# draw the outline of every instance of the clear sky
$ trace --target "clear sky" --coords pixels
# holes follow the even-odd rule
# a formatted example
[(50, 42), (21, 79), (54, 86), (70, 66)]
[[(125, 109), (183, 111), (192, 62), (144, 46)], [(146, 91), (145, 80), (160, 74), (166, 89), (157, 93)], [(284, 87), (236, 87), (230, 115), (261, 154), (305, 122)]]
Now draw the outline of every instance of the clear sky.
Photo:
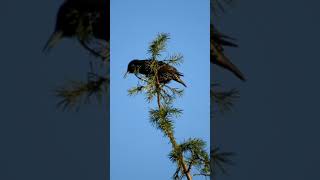
[[(155, 0), (111, 0), (111, 180), (117, 180), (124, 179), (159, 180), (168, 179), (173, 175), (175, 168), (167, 156), (170, 150), (170, 145), (167, 139), (163, 137), (162, 133), (151, 125), (148, 118), (148, 108), (153, 104), (147, 104), (142, 95), (135, 96), (131, 97), (127, 95), (127, 90), (137, 84), (138, 80), (132, 75), (124, 79), (123, 76), (126, 71), (128, 63), (133, 59), (143, 59), (148, 57), (147, 50), (150, 42), (161, 32), (170, 33), (171, 37), (168, 43), (168, 48), (164, 55), (165, 56), (169, 53), (179, 52), (184, 55), (184, 63), (178, 67), (179, 71), (183, 72), (185, 76), (183, 78), (187, 85), (184, 96), (176, 101), (175, 105), (184, 110), (182, 117), (176, 121), (176, 135), (179, 141), (192, 137), (202, 138), (209, 143), (210, 126), (209, 121), (209, 46), (209, 1), (205, 0), (204, 1), (166, 0), (161, 1)], [(173, 82), (170, 85), (177, 87), (182, 87), (181, 85)]]

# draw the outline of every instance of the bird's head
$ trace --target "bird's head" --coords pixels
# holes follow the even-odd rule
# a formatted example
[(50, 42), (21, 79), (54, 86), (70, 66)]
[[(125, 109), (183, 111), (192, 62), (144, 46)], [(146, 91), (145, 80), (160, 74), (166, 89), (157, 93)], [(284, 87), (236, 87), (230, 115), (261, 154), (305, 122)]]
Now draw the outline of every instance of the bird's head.
[(73, 8), (74, 4), (69, 3), (73, 1), (64, 1), (66, 2), (60, 6), (56, 19), (56, 23), (54, 32), (52, 34), (43, 49), (44, 52), (47, 52), (52, 48), (64, 37), (71, 37), (75, 35), (77, 31), (79, 24), (80, 15), (78, 10), (74, 7)]
[(141, 61), (136, 59), (132, 60), (128, 65), (127, 70), (128, 73), (135, 73), (141, 65)]
[(139, 69), (139, 68), (141, 65), (141, 60), (135, 59), (131, 61), (130, 61), (127, 68), (127, 72), (125, 74), (125, 78), (127, 74), (130, 73), (137, 73)]
[(58, 11), (56, 18), (55, 32), (59, 32), (59, 31), (63, 33), (63, 36), (70, 37), (75, 35), (77, 31), (77, 29), (81, 20), (81, 13), (79, 8), (79, 4), (74, 1), (68, 0), (61, 5)]

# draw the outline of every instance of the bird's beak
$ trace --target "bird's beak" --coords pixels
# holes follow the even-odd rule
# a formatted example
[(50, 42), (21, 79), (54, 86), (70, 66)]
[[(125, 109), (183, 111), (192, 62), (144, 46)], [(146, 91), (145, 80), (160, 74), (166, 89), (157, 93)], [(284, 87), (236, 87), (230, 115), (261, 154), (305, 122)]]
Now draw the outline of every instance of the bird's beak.
[(61, 38), (62, 38), (63, 34), (61, 31), (56, 31), (58, 32), (54, 32), (49, 39), (43, 49), (43, 52), (49, 52), (50, 49), (54, 47)]
[(125, 73), (123, 78), (127, 78), (126, 77), (129, 72), (128, 71)]

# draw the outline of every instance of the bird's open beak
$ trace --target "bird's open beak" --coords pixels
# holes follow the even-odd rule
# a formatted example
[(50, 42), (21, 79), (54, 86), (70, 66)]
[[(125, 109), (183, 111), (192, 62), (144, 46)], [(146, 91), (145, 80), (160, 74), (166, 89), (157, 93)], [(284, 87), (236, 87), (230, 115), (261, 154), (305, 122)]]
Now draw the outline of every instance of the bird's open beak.
[(57, 41), (58, 43), (61, 38), (62, 38), (63, 34), (61, 31), (56, 31), (58, 32), (54, 32), (49, 39), (43, 49), (43, 52), (49, 52), (49, 50), (57, 44)]

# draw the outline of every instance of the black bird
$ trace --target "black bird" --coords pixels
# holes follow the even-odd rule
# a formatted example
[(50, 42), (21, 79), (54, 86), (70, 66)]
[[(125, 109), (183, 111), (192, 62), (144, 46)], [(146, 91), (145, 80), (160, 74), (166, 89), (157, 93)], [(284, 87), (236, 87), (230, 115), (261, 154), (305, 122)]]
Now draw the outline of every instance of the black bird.
[(65, 0), (63, 4), (60, 7), (57, 14), (56, 21), (55, 30), (46, 44), (43, 51), (48, 51), (60, 40), (65, 37), (71, 38), (72, 37), (77, 37), (81, 42), (86, 32), (90, 32), (93, 37), (97, 39), (108, 41), (110, 40), (110, 30), (109, 26), (110, 22), (110, 11), (109, 4), (110, 0)]
[[(156, 61), (158, 64), (158, 77), (159, 83), (164, 84), (166, 84), (173, 80), (181, 84), (186, 87), (187, 87), (185, 83), (181, 80), (180, 76), (183, 76), (183, 74), (179, 72), (176, 68), (162, 61)], [(155, 74), (154, 70), (151, 66), (153, 61), (149, 60), (142, 60), (134, 59), (128, 64), (127, 73), (143, 74), (147, 77), (149, 77)]]
[(215, 29), (212, 26), (211, 29), (211, 36), (210, 51), (211, 56), (210, 58), (212, 63), (213, 63), (230, 71), (234, 74), (240, 79), (244, 81), (245, 81), (245, 77), (244, 76), (241, 72), (229, 59), (224, 53), (224, 46), (233, 47), (238, 47), (238, 45), (232, 42), (233, 39), (227, 36), (220, 33)]

